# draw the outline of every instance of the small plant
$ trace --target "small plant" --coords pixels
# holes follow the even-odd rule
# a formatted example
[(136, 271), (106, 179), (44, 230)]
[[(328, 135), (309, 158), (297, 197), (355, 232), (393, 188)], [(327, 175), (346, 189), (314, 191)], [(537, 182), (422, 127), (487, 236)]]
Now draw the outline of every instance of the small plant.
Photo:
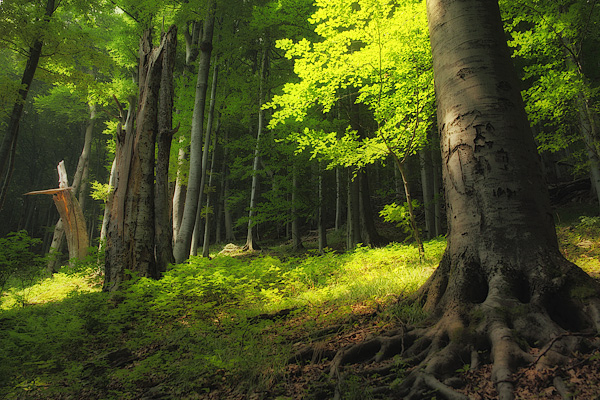
[(9, 233), (6, 238), (0, 238), (0, 290), (3, 290), (11, 278), (20, 281), (21, 285), (29, 283), (38, 276), (43, 269), (46, 259), (34, 253), (33, 248), (41, 243), (40, 239), (31, 238), (24, 229), (20, 231)]

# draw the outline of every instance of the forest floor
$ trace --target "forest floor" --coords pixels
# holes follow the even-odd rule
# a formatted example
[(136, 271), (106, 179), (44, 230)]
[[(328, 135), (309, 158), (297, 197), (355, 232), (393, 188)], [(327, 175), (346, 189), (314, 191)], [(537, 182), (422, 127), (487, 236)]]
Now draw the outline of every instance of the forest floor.
[[(307, 399), (341, 399), (392, 399), (394, 389), (410, 370), (398, 355), (380, 363), (358, 361), (344, 366), (342, 378), (330, 375), (331, 362), (338, 350), (422, 321), (427, 316), (407, 299), (427, 278), (438, 264), (446, 244), (443, 237), (426, 242), (426, 258), (420, 262), (415, 246), (395, 243), (379, 249), (359, 248), (347, 254), (332, 250), (318, 256), (307, 239), (304, 252), (292, 252), (286, 245), (252, 253), (239, 253), (233, 245), (226, 254), (209, 259), (193, 258), (189, 264), (174, 266), (160, 281), (137, 279), (121, 293), (106, 294), (100, 291), (102, 277), (94, 258), (30, 285), (15, 284), (0, 297), (0, 398), (15, 399)], [(589, 351), (573, 354), (568, 363), (541, 371), (535, 364), (521, 368), (516, 376), (516, 399), (600, 399), (600, 353), (591, 346)], [(563, 254), (595, 278), (600, 280), (600, 218), (583, 216), (581, 204), (574, 204), (558, 213), (558, 234)], [(485, 365), (472, 371), (467, 363), (457, 371), (452, 386), (472, 399), (493, 399), (497, 397), (490, 379), (490, 368)], [(531, 348), (532, 355), (544, 350)]]

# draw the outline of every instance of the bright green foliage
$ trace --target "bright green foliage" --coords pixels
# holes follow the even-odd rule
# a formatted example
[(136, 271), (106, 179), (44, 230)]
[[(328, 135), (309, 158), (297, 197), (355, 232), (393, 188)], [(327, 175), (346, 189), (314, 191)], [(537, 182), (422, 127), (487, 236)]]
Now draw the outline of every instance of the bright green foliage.
[(274, 97), (269, 106), (276, 109), (271, 126), (291, 120), (310, 122), (306, 116), (324, 113), (335, 117), (344, 99), (349, 96), (370, 109), (377, 125), (371, 137), (360, 137), (352, 128), (329, 130), (318, 122), (291, 135), (301, 149), (307, 148), (335, 164), (361, 166), (385, 157), (392, 151), (402, 158), (415, 152), (424, 141), (432, 110), (433, 92), (431, 62), (424, 1), (363, 0), (355, 2), (337, 1), (316, 1), (318, 8), (311, 19), (321, 40), (312, 43), (305, 39), (295, 43), (290, 40), (278, 40), (278, 47), (286, 51), (286, 56), (295, 61), (294, 70), (300, 82), (287, 84), (283, 89), (283, 94)]
[[(406, 307), (394, 303), (398, 297), (412, 292), (421, 285), (439, 261), (446, 244), (441, 240), (428, 243), (428, 256), (425, 266), (418, 263), (418, 252), (413, 247), (394, 245), (379, 249), (359, 248), (352, 252), (338, 255), (330, 251), (323, 256), (279, 257), (275, 254), (255, 258), (218, 256), (212, 259), (193, 257), (190, 263), (174, 266), (161, 280), (135, 279), (120, 293), (100, 293), (94, 263), (76, 273), (60, 273), (31, 288), (29, 302), (38, 304), (22, 308), (4, 304), (0, 317), (0, 396), (14, 397), (25, 394), (31, 398), (51, 398), (59, 394), (82, 398), (140, 398), (146, 389), (159, 384), (173, 398), (191, 398), (210, 391), (215, 381), (232, 378), (238, 391), (277, 386), (277, 376), (294, 350), (290, 344), (293, 339), (340, 323), (350, 330), (357, 315), (353, 310), (373, 310), (382, 308), (381, 325), (394, 321), (414, 322), (424, 317), (419, 307)], [(119, 350), (131, 356), (121, 365), (114, 364), (108, 355)], [(273, 317), (280, 310), (291, 310), (288, 317)]]
[(4, 238), (0, 238), (0, 293), (10, 279), (15, 279), (25, 283), (29, 282), (39, 275), (43, 268), (45, 262), (45, 258), (40, 256), (34, 251), (34, 247), (40, 244), (41, 240), (29, 237), (25, 230), (11, 233)]
[[(406, 232), (410, 232), (410, 214), (407, 202), (401, 205), (397, 205), (395, 201), (394, 203), (386, 205), (383, 208), (380, 212), (380, 216), (382, 216), (386, 222), (396, 222), (398, 227), (403, 227)], [(412, 199), (412, 205), (413, 209), (417, 209), (420, 205), (417, 199)]]
[(575, 127), (579, 123), (578, 104), (578, 95), (594, 101), (597, 108), (598, 75), (593, 68), (586, 67), (598, 63), (597, 48), (599, 40), (600, 11), (594, 2), (566, 0), (555, 1), (503, 0), (501, 4), (512, 40), (508, 43), (514, 50), (514, 55), (523, 65), (524, 79), (528, 87), (523, 93), (530, 121), (537, 127), (537, 139), (541, 150), (557, 151), (582, 138)]

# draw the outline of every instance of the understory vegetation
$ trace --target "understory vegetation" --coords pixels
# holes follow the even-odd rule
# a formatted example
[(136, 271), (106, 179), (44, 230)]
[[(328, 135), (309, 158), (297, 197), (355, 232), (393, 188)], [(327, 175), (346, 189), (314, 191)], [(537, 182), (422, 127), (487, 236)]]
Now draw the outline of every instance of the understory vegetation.
[[(172, 266), (161, 280), (134, 279), (118, 293), (101, 292), (102, 276), (96, 255), (91, 255), (86, 262), (65, 267), (51, 278), (40, 277), (33, 283), (10, 278), (0, 302), (0, 397), (10, 399), (65, 399), (252, 398), (290, 399), (295, 398), (329, 398), (331, 382), (323, 361), (334, 358), (335, 348), (403, 324), (416, 324), (425, 317), (424, 313), (407, 299), (425, 281), (440, 261), (446, 240), (438, 238), (425, 243), (425, 258), (420, 260), (418, 248), (408, 244), (391, 244), (382, 248), (359, 247), (352, 252), (340, 253), (330, 250), (321, 255), (310, 249), (298, 254), (281, 247), (251, 253), (236, 251), (213, 255), (212, 259), (193, 257), (189, 263)], [(565, 218), (558, 228), (563, 253), (594, 277), (600, 276), (600, 218), (578, 216)], [(341, 392), (346, 399), (368, 398), (362, 390), (366, 377), (358, 376), (346, 378)], [(320, 362), (323, 367), (304, 372), (300, 366)], [(396, 360), (399, 380), (403, 360)]]

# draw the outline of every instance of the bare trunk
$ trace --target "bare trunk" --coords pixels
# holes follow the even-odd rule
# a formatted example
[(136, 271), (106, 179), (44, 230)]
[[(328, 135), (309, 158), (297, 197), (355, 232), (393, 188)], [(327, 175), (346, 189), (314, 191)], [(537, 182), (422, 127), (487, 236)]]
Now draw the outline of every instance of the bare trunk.
[(268, 46), (265, 45), (263, 51), (261, 63), (259, 89), (259, 93), (258, 104), (259, 108), (258, 115), (258, 123), (256, 143), (254, 154), (252, 183), (251, 190), (248, 225), (246, 242), (244, 246), (244, 250), (259, 250), (260, 248), (256, 242), (256, 239), (254, 233), (255, 228), (253, 219), (258, 193), (258, 173), (260, 154), (260, 144), (261, 136), (264, 125), (264, 111), (262, 107), (264, 99), (264, 85), (265, 85), (268, 62)]
[(348, 168), (347, 191), (347, 249), (349, 250), (354, 248), (358, 244), (362, 242), (360, 227), (360, 209), (359, 205), (360, 201), (360, 191), (358, 178), (353, 178), (353, 172)]
[(336, 173), (336, 203), (335, 226), (335, 230), (339, 230), (342, 225), (342, 203), (343, 205), (342, 196), (343, 191), (342, 178), (342, 171), (341, 167), (336, 167), (335, 171)]
[(172, 228), (173, 232), (172, 237), (177, 238), (178, 236), (184, 211), (187, 186), (183, 184), (183, 172), (182, 170), (184, 161), (187, 159), (187, 153), (184, 147), (180, 147), (178, 153), (178, 168), (173, 199), (173, 208), (172, 212), (173, 224)]
[(320, 254), (324, 254), (325, 249), (327, 246), (327, 235), (324, 217), (325, 212), (324, 193), (324, 188), (323, 179), (324, 171), (319, 164), (318, 185), (318, 228), (318, 249)]
[(205, 226), (202, 226), (203, 204), (203, 198), (206, 180), (210, 143), (210, 139), (215, 112), (216, 94), (218, 79), (218, 60), (215, 58), (214, 65), (213, 76), (211, 90), (211, 97), (207, 122), (205, 140), (203, 150), (202, 164), (198, 210), (196, 216), (195, 226), (192, 237), (191, 255), (197, 255), (197, 248), (198, 248), (201, 235), (205, 230)]
[[(41, 56), (43, 44), (43, 38), (38, 37), (29, 49), (27, 62), (23, 74), (21, 82), (21, 88), (19, 91), (19, 98), (15, 101), (4, 137), (0, 145), (0, 179), (2, 179), (0, 198), (0, 210), (3, 206), (3, 202), (6, 197), (9, 181), (12, 175), (12, 166), (14, 165), (11, 161), (11, 154), (14, 155), (19, 129), (19, 125), (25, 102)], [(43, 23), (44, 25), (49, 22), (55, 10), (55, 0), (47, 0)], [(39, 27), (38, 32), (43, 32), (45, 27)]]
[(144, 277), (158, 278), (160, 274), (159, 265), (155, 257), (156, 249), (155, 172), (155, 147), (158, 131), (159, 95), (162, 79), (163, 57), (169, 57), (176, 35), (176, 27), (172, 26), (167, 34), (163, 36), (159, 47), (152, 49), (151, 30), (145, 32), (140, 45), (140, 56), (139, 101), (136, 119), (136, 130), (130, 129), (117, 135), (116, 169), (117, 175), (116, 187), (111, 206), (111, 214), (107, 237), (104, 290), (117, 290), (123, 281), (130, 279), (132, 272)]
[(190, 150), (190, 169), (184, 211), (180, 228), (174, 244), (174, 257), (176, 263), (181, 263), (188, 258), (192, 249), (192, 237), (195, 225), (200, 195), (202, 189), (201, 184), (202, 165), (203, 161), (202, 155), (204, 116), (209, 73), (215, 15), (215, 2), (212, 0), (209, 4), (207, 15), (204, 23), (198, 72), (192, 126)]
[(436, 236), (434, 231), (435, 231), (434, 211), (433, 207), (434, 203), (432, 183), (431, 162), (428, 156), (430, 155), (429, 149), (422, 149), (419, 151), (419, 155), (421, 170), (421, 182), (423, 197), (423, 204), (425, 215), (425, 227), (427, 238), (430, 239)]
[(292, 216), (291, 226), (292, 246), (293, 250), (299, 250), (303, 248), (300, 231), (298, 212), (297, 207), (298, 197), (297, 193), (299, 189), (298, 188), (298, 172), (296, 167), (294, 165), (292, 175), (292, 183), (291, 206), (291, 218)]
[[(427, 4), (438, 105), (438, 121), (443, 157), (442, 164), (449, 232), (446, 252), (438, 268), (419, 292), (425, 308), (431, 315), (431, 327), (422, 333), (433, 346), (422, 359), (423, 373), (440, 378), (453, 373), (471, 351), (488, 351), (493, 364), (492, 375), (500, 399), (513, 399), (512, 374), (520, 364), (531, 361), (533, 357), (520, 340), (539, 348), (563, 332), (588, 329), (600, 330), (600, 289), (583, 271), (563, 258), (559, 251), (548, 194), (541, 172), (538, 156), (520, 94), (519, 83), (507, 46), (497, 2), (474, 0), (429, 0)], [(540, 365), (551, 365), (575, 349), (576, 340), (564, 339), (558, 348), (540, 358)], [(583, 287), (590, 292), (585, 301), (572, 294)], [(414, 387), (408, 388), (415, 381), (407, 380), (406, 386), (412, 393), (408, 398), (417, 396)], [(468, 337), (460, 336), (468, 330)]]
[(371, 198), (369, 184), (369, 175), (367, 170), (365, 167), (359, 174), (357, 178), (359, 181), (360, 189), (359, 187), (360, 198), (359, 202), (361, 223), (361, 235), (365, 244), (367, 245), (376, 247), (384, 244), (388, 241), (380, 235), (377, 231), (373, 214), (373, 209), (371, 203)]
[[(213, 182), (213, 174), (215, 167), (218, 132), (219, 130), (219, 121), (217, 121), (217, 126), (215, 130), (214, 140), (213, 145), (213, 150), (211, 160), (211, 164), (209, 174), (209, 178), (207, 196), (206, 207), (205, 228), (204, 232), (203, 249), (202, 256), (206, 258), (210, 257), (209, 256), (210, 239), (211, 217), (212, 213), (213, 215), (212, 206)], [(214, 104), (212, 106), (214, 109)]]
[(169, 32), (166, 38), (168, 42), (165, 46), (163, 52), (158, 103), (159, 108), (157, 122), (158, 131), (156, 139), (157, 145), (157, 150), (155, 188), (155, 245), (156, 267), (160, 273), (164, 272), (169, 264), (174, 262), (172, 243), (172, 232), (170, 220), (169, 181), (168, 172), (172, 139), (175, 131), (172, 126), (172, 120), (174, 89), (173, 84), (173, 73), (175, 62), (177, 40), (176, 34)]

